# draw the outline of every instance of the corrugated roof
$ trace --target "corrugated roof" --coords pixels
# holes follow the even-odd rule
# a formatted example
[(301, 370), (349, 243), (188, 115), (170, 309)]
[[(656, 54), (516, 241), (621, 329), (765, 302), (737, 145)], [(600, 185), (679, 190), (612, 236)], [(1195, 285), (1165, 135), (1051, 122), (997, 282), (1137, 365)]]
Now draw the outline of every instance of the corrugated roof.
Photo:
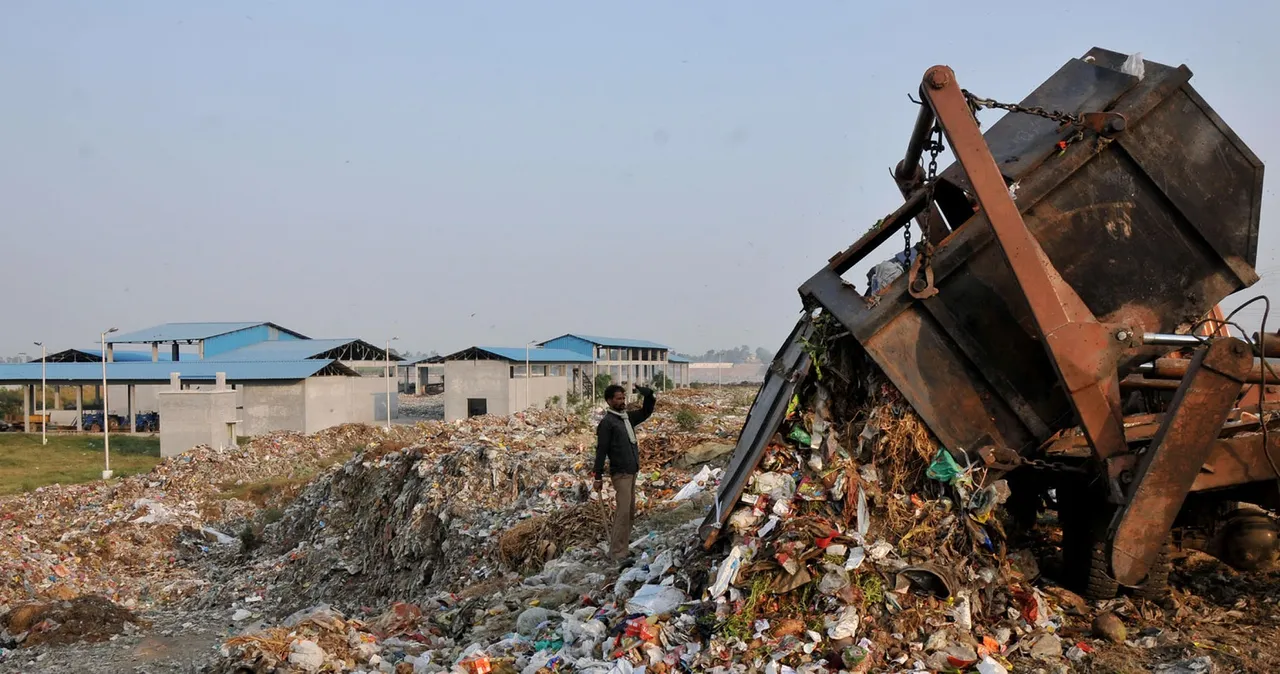
[[(209, 361), (280, 361), (314, 359), (330, 354), (328, 358), (340, 358), (348, 360), (382, 360), (386, 358), (384, 349), (355, 338), (341, 338), (337, 339), (311, 339), (268, 341), (260, 342), (205, 358)], [(394, 363), (403, 359), (393, 354), (390, 358)], [(329, 353), (346, 349), (352, 353)]]
[[(579, 353), (563, 349), (534, 348), (527, 351), (528, 362), (547, 363), (591, 363), (592, 359)], [(473, 358), (473, 351), (483, 352), (497, 358), (514, 362), (524, 362), (526, 358), (526, 349), (522, 347), (497, 347), (475, 346), (445, 357), (448, 360), (464, 360)]]
[(668, 362), (675, 363), (691, 363), (690, 359), (683, 356), (678, 355), (669, 353), (667, 358)]
[(202, 340), (263, 325), (268, 325), (301, 338), (306, 338), (302, 335), (269, 322), (208, 322), (168, 323), (132, 332), (108, 336), (107, 343), (142, 343)]
[[(61, 351), (47, 354), (46, 358), (48, 362), (100, 362), (102, 358), (102, 353), (100, 349), (68, 349)], [(115, 350), (113, 356), (115, 362), (150, 362), (152, 358), (150, 351), (129, 351)], [(159, 351), (159, 362), (172, 361), (171, 352), (167, 349)], [(196, 354), (187, 354), (192, 360), (196, 359)], [(29, 362), (41, 362), (38, 358)]]
[[(192, 361), (172, 362), (112, 362), (107, 364), (108, 384), (163, 383), (169, 381), (171, 372), (178, 372), (184, 381), (214, 381), (218, 372), (225, 372), (228, 381), (294, 381), (308, 378), (324, 370), (337, 374), (356, 376), (355, 372), (337, 361), (313, 360), (238, 362)], [(49, 363), (45, 365), (45, 381), (57, 383), (96, 383), (102, 380), (102, 363)], [(33, 363), (0, 365), (0, 384), (40, 383), (41, 379), (41, 363)]]
[(622, 348), (636, 348), (669, 349), (666, 345), (644, 340), (595, 336), (578, 333), (569, 333), (561, 337), (574, 337), (589, 342), (598, 346)]

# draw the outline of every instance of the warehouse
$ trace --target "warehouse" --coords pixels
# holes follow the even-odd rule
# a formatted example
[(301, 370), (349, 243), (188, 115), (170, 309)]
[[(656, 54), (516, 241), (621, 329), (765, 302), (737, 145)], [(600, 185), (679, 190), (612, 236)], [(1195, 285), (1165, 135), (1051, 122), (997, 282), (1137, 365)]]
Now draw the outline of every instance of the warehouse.
[(596, 374), (608, 374), (611, 382), (625, 384), (652, 383), (661, 372), (676, 386), (687, 386), (689, 382), (688, 360), (670, 353), (669, 347), (658, 343), (645, 340), (603, 337), (572, 333), (541, 343), (543, 347), (570, 350), (592, 359), (592, 378)]
[[(139, 411), (136, 392), (139, 387), (165, 388), (177, 373), (186, 389), (212, 386), (221, 372), (237, 393), (238, 435), (254, 435), (273, 430), (291, 430), (309, 432), (348, 422), (371, 422), (385, 418), (385, 400), (380, 379), (362, 378), (337, 360), (301, 360), (284, 362), (228, 362), (210, 361), (172, 362), (114, 362), (106, 364), (106, 376), (113, 390), (123, 391), (123, 401), (114, 401), (108, 396), (108, 404), (113, 411), (121, 409), (123, 420), (136, 419)], [(37, 363), (0, 365), (0, 385), (22, 385), (24, 389), (24, 415), (27, 420), (39, 409), (35, 404), (43, 376), (46, 387), (73, 388), (76, 393), (76, 428), (85, 431), (81, 391), (83, 387), (101, 385), (102, 363), (48, 363), (43, 367)], [(136, 424), (126, 424), (122, 430), (130, 432), (137, 430)], [(158, 404), (149, 411), (159, 411)]]
[(570, 395), (582, 395), (582, 383), (591, 363), (591, 357), (572, 351), (552, 348), (488, 347), (475, 346), (444, 357), (445, 419), (449, 421), (483, 415), (506, 415), (532, 407), (566, 404)]
[[(56, 406), (70, 409), (48, 409), (47, 421), (51, 426), (88, 431), (106, 424), (126, 431), (153, 430), (161, 424), (159, 392), (171, 388), (171, 375), (179, 375), (182, 391), (212, 388), (220, 372), (235, 393), (236, 431), (243, 436), (278, 430), (313, 432), (341, 423), (385, 421), (396, 416), (398, 397), (387, 394), (388, 380), (382, 376), (361, 377), (362, 372), (381, 375), (400, 358), (359, 339), (313, 339), (270, 322), (237, 322), (229, 323), (170, 323), (120, 335), (104, 333), (105, 351), (98, 349), (70, 349), (49, 354), (43, 362), (0, 365), (0, 385), (22, 385), (25, 392), (24, 428), (32, 431), (32, 416), (40, 411), (38, 390), (43, 379)], [(85, 405), (84, 386), (93, 387), (97, 411), (91, 413)], [(149, 351), (119, 349), (128, 344), (149, 344)], [(108, 384), (104, 416), (100, 392), (105, 377)], [(69, 388), (74, 394), (74, 408), (65, 394)], [(170, 415), (169, 423), (186, 423)]]

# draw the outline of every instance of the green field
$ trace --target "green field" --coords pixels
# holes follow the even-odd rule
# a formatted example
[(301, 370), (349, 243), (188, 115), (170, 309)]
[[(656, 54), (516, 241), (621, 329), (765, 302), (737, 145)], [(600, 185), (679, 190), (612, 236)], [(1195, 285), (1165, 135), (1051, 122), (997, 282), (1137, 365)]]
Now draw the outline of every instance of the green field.
[[(103, 466), (103, 439), (100, 434), (68, 435), (48, 435), (48, 446), (42, 446), (40, 434), (0, 433), (0, 495), (27, 492), (44, 485), (79, 483), (100, 479)], [(135, 436), (111, 434), (111, 466), (117, 478), (147, 472), (160, 461), (159, 437), (155, 436)]]

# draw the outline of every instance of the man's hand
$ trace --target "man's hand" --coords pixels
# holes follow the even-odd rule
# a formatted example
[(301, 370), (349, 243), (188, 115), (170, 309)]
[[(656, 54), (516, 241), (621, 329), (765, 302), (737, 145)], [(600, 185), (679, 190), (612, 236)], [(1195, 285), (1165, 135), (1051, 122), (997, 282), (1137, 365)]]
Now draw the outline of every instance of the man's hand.
[(593, 491), (597, 493), (602, 492), (603, 484), (602, 478), (596, 477), (593, 482)]
[(636, 385), (634, 388), (635, 391), (646, 397), (654, 395), (654, 391), (650, 388), (645, 386)]

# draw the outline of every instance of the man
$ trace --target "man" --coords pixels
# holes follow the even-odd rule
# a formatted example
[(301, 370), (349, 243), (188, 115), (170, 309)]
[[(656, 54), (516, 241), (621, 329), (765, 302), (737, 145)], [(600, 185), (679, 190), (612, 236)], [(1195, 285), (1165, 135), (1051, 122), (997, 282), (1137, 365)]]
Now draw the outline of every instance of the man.
[(635, 390), (643, 396), (643, 406), (641, 410), (627, 412), (625, 388), (615, 385), (606, 387), (604, 394), (607, 410), (597, 429), (597, 445), (594, 464), (594, 491), (601, 493), (605, 463), (608, 459), (611, 481), (617, 494), (617, 503), (610, 540), (610, 558), (622, 564), (629, 558), (629, 545), (635, 506), (635, 482), (639, 467), (639, 456), (634, 427), (648, 419), (653, 413), (656, 402), (653, 389), (636, 385)]

